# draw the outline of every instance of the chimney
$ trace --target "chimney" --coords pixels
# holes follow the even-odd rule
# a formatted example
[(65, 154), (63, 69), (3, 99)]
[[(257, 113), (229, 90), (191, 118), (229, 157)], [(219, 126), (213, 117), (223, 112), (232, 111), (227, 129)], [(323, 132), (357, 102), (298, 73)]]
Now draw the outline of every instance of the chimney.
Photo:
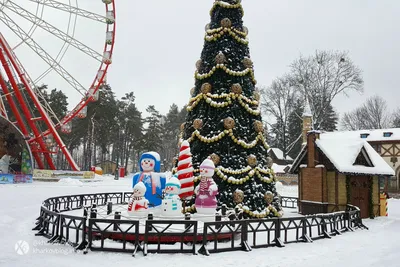
[(317, 131), (309, 131), (307, 134), (307, 163), (308, 161), (307, 167), (310, 168), (314, 168), (315, 166), (316, 156), (316, 152), (315, 141), (320, 138), (320, 133)]

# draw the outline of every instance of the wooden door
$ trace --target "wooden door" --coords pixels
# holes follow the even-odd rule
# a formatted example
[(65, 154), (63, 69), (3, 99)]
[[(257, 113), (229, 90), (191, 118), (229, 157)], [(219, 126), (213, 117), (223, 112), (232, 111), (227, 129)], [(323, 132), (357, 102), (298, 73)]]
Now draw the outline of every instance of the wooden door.
[(369, 181), (368, 177), (364, 176), (351, 176), (350, 185), (351, 189), (350, 198), (351, 204), (356, 206), (360, 208), (361, 219), (362, 218), (368, 218), (369, 216), (369, 190), (370, 186), (369, 185)]

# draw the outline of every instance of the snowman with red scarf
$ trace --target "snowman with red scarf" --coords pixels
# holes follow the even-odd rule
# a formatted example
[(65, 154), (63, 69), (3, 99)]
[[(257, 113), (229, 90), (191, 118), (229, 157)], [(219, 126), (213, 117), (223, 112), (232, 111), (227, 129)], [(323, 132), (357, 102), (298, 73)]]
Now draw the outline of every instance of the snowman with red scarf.
[(133, 216), (141, 216), (146, 215), (148, 211), (149, 201), (144, 197), (146, 192), (146, 188), (143, 182), (138, 182), (134, 187), (132, 196), (129, 202), (128, 209), (128, 214), (132, 215)]

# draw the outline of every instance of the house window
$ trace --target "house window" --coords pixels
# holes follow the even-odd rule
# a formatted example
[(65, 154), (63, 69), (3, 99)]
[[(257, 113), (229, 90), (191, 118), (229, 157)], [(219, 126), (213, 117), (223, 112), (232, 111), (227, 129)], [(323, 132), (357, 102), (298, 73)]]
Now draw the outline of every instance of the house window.
[(367, 133), (363, 133), (359, 135), (361, 136), (359, 137), (364, 138), (366, 138), (370, 135)]
[(391, 132), (384, 132), (383, 135), (383, 137), (391, 137), (393, 133)]
[(377, 144), (375, 145), (371, 145), (378, 154), (381, 154), (381, 145)]

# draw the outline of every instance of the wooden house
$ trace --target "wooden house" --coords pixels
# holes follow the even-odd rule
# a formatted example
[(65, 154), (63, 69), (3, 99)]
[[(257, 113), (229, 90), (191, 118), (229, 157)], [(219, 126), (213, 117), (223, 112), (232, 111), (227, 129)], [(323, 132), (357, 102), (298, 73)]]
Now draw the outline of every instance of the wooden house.
[(297, 173), (299, 182), (299, 213), (306, 214), (324, 213), (345, 210), (347, 204), (352, 204), (360, 208), (362, 217), (365, 218), (379, 215), (379, 181), (380, 177), (394, 176), (394, 171), (388, 164), (374, 149), (369, 143), (362, 139), (353, 139), (331, 138), (328, 133), (324, 134), (314, 131), (309, 131), (306, 137), (306, 143), (302, 150), (294, 162), (290, 170), (291, 173)]
[(400, 128), (393, 128), (389, 129), (363, 130), (352, 131), (334, 132), (324, 133), (325, 139), (341, 139), (364, 140), (368, 142), (387, 163), (391, 166), (395, 173), (395, 175), (388, 177), (387, 181), (385, 191), (394, 192), (400, 192)]

